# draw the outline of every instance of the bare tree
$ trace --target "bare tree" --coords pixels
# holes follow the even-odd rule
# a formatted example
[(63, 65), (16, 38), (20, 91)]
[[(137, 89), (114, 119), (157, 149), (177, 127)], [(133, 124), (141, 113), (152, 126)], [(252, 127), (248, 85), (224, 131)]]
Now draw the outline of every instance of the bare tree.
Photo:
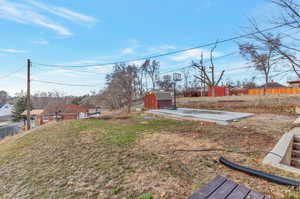
[[(280, 55), (282, 59), (286, 60), (289, 65), (294, 73), (300, 78), (300, 61), (298, 57), (300, 50), (297, 44), (300, 40), (300, 38), (295, 37), (288, 33), (287, 34), (283, 34), (280, 38), (278, 34), (275, 38), (273, 34), (267, 33), (262, 31), (254, 20), (251, 21), (252, 28), (259, 34), (253, 34), (252, 36), (256, 41), (270, 46)], [(287, 26), (291, 27), (291, 29), (298, 29), (300, 25), (300, 5), (294, 0), (269, 0), (273, 3), (281, 8), (282, 12), (279, 18), (278, 17), (272, 20), (272, 22), (278, 25)], [(288, 37), (288, 40), (284, 40), (284, 37)]]
[(242, 83), (243, 88), (251, 89), (252, 88), (256, 88), (256, 84), (255, 81), (256, 77), (252, 77), (252, 78), (248, 80), (249, 79), (245, 79)]
[(250, 61), (251, 66), (249, 67), (253, 67), (258, 71), (263, 73), (265, 81), (264, 88), (264, 94), (268, 85), (270, 80), (269, 76), (270, 78), (271, 69), (276, 65), (279, 60), (277, 55), (278, 55), (274, 47), (268, 43), (263, 43), (263, 45), (255, 45), (252, 43), (247, 43), (243, 44), (240, 44), (239, 47), (241, 55)]
[(157, 85), (158, 85), (160, 89), (162, 89), (166, 91), (170, 91), (172, 89), (173, 83), (171, 79), (172, 77), (169, 75), (165, 75), (163, 78), (163, 79), (158, 78), (157, 81)]
[(9, 98), (9, 96), (7, 92), (3, 90), (1, 90), (0, 93), (0, 102), (7, 102)]
[(158, 61), (154, 60), (151, 63), (151, 60), (146, 60), (142, 66), (142, 67), (146, 73), (149, 77), (151, 81), (152, 85), (152, 90), (155, 90), (156, 86), (156, 84), (157, 80), (156, 80), (159, 75), (159, 71), (160, 65)]
[[(215, 87), (218, 86), (223, 77), (225, 71), (223, 70), (220, 75), (219, 78), (216, 78), (215, 70), (215, 66), (213, 60), (213, 54), (217, 46), (217, 42), (214, 47), (211, 49), (210, 54), (210, 66), (208, 67), (204, 65), (203, 58), (203, 52), (201, 55), (201, 59), (199, 63), (192, 62), (192, 65), (198, 69), (200, 74), (201, 75), (194, 76), (197, 78), (203, 83), (212, 89), (212, 96), (214, 96), (216, 95), (215, 91)], [(211, 77), (210, 75), (209, 73), (211, 73)]]
[(137, 90), (137, 73), (138, 69), (135, 65), (117, 64), (114, 67), (114, 71), (109, 75), (107, 77), (108, 91), (108, 95), (113, 99), (114, 103), (118, 103), (119, 108), (120, 107), (124, 105), (127, 106), (127, 112), (130, 113), (133, 100), (133, 99), (136, 94)]
[(191, 74), (189, 68), (187, 68), (182, 71), (183, 77), (184, 83), (183, 81), (184, 90), (186, 91), (190, 88), (191, 80)]

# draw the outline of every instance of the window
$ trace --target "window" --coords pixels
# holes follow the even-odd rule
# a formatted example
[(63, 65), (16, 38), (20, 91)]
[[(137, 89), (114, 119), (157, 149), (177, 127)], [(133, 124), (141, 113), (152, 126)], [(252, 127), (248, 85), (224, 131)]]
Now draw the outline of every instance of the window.
[(43, 120), (44, 122), (48, 122), (49, 119), (48, 116), (43, 116)]

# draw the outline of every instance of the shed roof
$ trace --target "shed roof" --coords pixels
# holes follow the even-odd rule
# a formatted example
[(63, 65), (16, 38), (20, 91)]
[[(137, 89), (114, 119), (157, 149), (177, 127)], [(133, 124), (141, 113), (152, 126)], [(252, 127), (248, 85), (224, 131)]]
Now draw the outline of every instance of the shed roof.
[[(40, 115), (45, 111), (42, 109), (34, 109), (30, 111), (30, 115), (34, 116), (35, 115)], [(27, 110), (26, 110), (21, 114), (23, 115), (27, 115)]]
[(149, 93), (154, 93), (156, 96), (157, 100), (172, 100), (172, 96), (170, 92), (158, 91), (153, 91)]

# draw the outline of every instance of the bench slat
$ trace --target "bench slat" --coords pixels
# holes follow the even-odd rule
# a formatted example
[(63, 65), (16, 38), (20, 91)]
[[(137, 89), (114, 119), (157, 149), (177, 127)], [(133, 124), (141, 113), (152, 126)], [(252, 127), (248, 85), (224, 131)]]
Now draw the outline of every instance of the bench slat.
[(226, 199), (242, 199), (246, 198), (247, 194), (248, 195), (251, 190), (241, 185), (237, 185), (239, 186), (235, 189), (234, 190)]
[(199, 190), (189, 197), (188, 199), (205, 199), (215, 191), (223, 184), (225, 183), (227, 179), (221, 176), (218, 176), (211, 181), (209, 183), (205, 185)]
[(209, 199), (226, 199), (229, 194), (238, 186), (238, 184), (230, 180), (227, 180), (225, 183), (214, 192), (213, 193), (212, 195), (207, 198)]
[(261, 194), (254, 191), (251, 191), (248, 195), (246, 199), (264, 199), (265, 197)]

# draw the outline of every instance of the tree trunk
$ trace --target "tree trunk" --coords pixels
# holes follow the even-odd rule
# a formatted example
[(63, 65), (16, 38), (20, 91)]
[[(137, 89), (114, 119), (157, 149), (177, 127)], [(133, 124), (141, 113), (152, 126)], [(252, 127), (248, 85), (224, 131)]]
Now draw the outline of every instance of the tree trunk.
[(213, 86), (211, 87), (212, 97), (215, 97), (216, 96), (215, 87), (216, 86)]

